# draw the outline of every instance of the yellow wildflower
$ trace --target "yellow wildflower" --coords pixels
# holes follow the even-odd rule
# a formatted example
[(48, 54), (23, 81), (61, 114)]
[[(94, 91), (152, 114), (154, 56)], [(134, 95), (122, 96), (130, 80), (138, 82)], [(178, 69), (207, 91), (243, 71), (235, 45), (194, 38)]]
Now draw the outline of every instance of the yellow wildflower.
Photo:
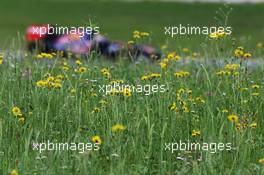
[(102, 140), (100, 136), (96, 135), (94, 137), (93, 135), (91, 139), (94, 143), (98, 144), (102, 144)]
[(100, 108), (96, 107), (95, 107), (92, 112), (93, 113), (99, 113), (101, 111)]
[(85, 67), (79, 67), (78, 70), (75, 71), (79, 73), (83, 73), (87, 72), (87, 68)]
[(264, 165), (264, 158), (261, 159), (260, 158), (258, 162), (263, 165)]
[(247, 58), (246, 59), (251, 57), (253, 56), (249, 53), (245, 53), (243, 56), (243, 58)]
[(80, 60), (76, 60), (75, 63), (75, 64), (80, 65), (82, 65), (82, 62)]
[(201, 134), (199, 130), (192, 130), (192, 136), (195, 137), (200, 136), (200, 134)]
[(19, 107), (15, 106), (12, 108), (13, 115), (17, 116), (15, 117), (20, 117), (22, 114), (21, 109)]
[(229, 115), (228, 118), (229, 121), (237, 123), (239, 119), (237, 115), (233, 114), (231, 115)]
[(257, 127), (257, 123), (255, 122), (254, 122), (250, 124), (249, 127), (255, 129)]
[(168, 65), (167, 63), (161, 62), (159, 64), (162, 69), (167, 69)]
[(121, 124), (117, 124), (113, 126), (112, 127), (112, 132), (121, 132), (125, 130), (126, 130), (127, 127)]
[(18, 173), (16, 169), (13, 169), (10, 174), (11, 175), (18, 175)]
[(227, 113), (230, 112), (226, 109), (223, 109), (222, 112), (223, 113)]
[(128, 97), (132, 96), (132, 93), (130, 89), (129, 88), (125, 88), (123, 91), (123, 95), (126, 97)]
[(261, 87), (259, 85), (255, 84), (254, 84), (250, 87), (253, 89), (259, 89)]
[(2, 57), (4, 56), (0, 54), (0, 65), (3, 64), (4, 58)]
[(177, 107), (175, 102), (174, 102), (169, 106), (169, 110), (177, 110)]

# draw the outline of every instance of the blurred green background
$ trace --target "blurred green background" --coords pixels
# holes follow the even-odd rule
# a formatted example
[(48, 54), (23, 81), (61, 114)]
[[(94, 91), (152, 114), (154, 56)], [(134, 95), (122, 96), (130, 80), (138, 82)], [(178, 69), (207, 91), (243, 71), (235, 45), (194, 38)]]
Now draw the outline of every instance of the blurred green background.
[[(0, 5), (0, 48), (5, 49), (10, 47), (12, 41), (17, 41), (18, 33), (23, 37), (26, 27), (31, 24), (45, 23), (56, 24), (64, 26), (72, 25), (75, 26), (84, 26), (91, 21), (100, 27), (101, 32), (107, 35), (110, 39), (119, 40), (131, 40), (133, 30), (149, 31), (153, 33), (152, 38), (153, 45), (162, 45), (169, 39), (172, 46), (182, 45), (182, 46), (198, 48), (199, 44), (203, 41), (205, 37), (196, 35), (177, 37), (170, 39), (164, 33), (164, 26), (177, 26), (180, 24), (189, 24), (192, 26), (214, 26), (218, 24), (214, 18), (219, 7), (223, 7), (223, 4), (193, 3), (157, 2), (123, 2), (111, 1), (101, 2), (78, 0), (24, 0), (1, 0)], [(250, 45), (254, 46), (258, 42), (264, 40), (264, 4), (237, 4), (228, 6), (234, 9), (229, 17), (229, 25), (233, 27), (233, 35), (245, 41), (249, 41)]]

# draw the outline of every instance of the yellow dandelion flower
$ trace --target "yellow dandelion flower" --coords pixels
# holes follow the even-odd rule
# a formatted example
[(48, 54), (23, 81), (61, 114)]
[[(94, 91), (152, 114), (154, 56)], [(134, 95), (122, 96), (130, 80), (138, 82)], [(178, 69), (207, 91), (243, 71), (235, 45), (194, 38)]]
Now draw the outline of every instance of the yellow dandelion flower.
[(188, 89), (187, 92), (188, 95), (191, 95), (192, 94), (192, 90)]
[(47, 79), (48, 82), (52, 82), (56, 79), (52, 76), (49, 76)]
[(110, 76), (110, 72), (105, 72), (102, 74), (106, 77), (109, 77)]
[(254, 84), (250, 87), (253, 89), (259, 89), (261, 87), (259, 85), (255, 84)]
[(258, 96), (261, 95), (257, 92), (255, 92), (250, 95), (254, 96)]
[(226, 109), (223, 109), (222, 112), (223, 113), (227, 113), (230, 112)]
[(243, 56), (244, 52), (243, 50), (237, 49), (234, 51), (234, 56), (238, 58)]
[(17, 117), (20, 116), (21, 116), (22, 113), (20, 108), (16, 106), (15, 105), (12, 109), (13, 115)]
[(76, 93), (76, 89), (72, 88), (74, 89), (71, 89), (70, 93), (75, 94)]
[(200, 136), (200, 134), (201, 134), (199, 130), (192, 130), (192, 136), (195, 137)]
[(243, 51), (245, 49), (241, 46), (237, 47), (237, 49)]
[(121, 84), (125, 82), (122, 80), (113, 80), (109, 83), (112, 84)]
[(39, 54), (35, 57), (38, 59), (42, 59), (44, 57), (40, 54)]
[(152, 78), (156, 78), (161, 77), (161, 74), (157, 73), (153, 73), (149, 76)]
[(174, 76), (178, 77), (176, 78), (181, 78), (186, 77), (190, 75), (190, 72), (184, 71), (178, 71), (174, 73)]
[(240, 123), (236, 123), (236, 130), (239, 131), (243, 128), (242, 127)]
[(4, 60), (3, 55), (0, 55), (0, 65), (2, 65)]
[(56, 79), (55, 78), (54, 83), (61, 83), (63, 81), (60, 79)]
[(62, 75), (58, 75), (57, 74), (56, 79), (63, 80), (64, 78), (64, 76)]
[(43, 58), (52, 59), (53, 57), (53, 55), (48, 53), (42, 53), (38, 55), (37, 58)]
[(148, 37), (150, 34), (147, 32), (141, 32), (140, 35), (146, 37)]
[(135, 39), (139, 39), (140, 37), (140, 35), (135, 35), (134, 33), (133, 38)]
[(185, 93), (185, 89), (181, 88), (176, 92), (179, 94)]
[(221, 76), (227, 75), (227, 72), (223, 70), (216, 72), (216, 75)]
[(43, 80), (39, 80), (41, 81), (36, 82), (36, 86), (39, 87), (46, 87), (48, 84), (48, 82)]
[(161, 63), (166, 63), (167, 64), (171, 61), (167, 58), (166, 58), (164, 59), (163, 59)]
[(238, 64), (226, 64), (224, 68), (229, 71), (234, 71), (239, 69), (240, 67), (240, 65)]
[(167, 63), (162, 62), (160, 63), (159, 64), (162, 69), (167, 69), (168, 65)]
[(254, 122), (250, 124), (249, 127), (255, 129), (257, 127), (257, 123), (255, 122)]
[(176, 55), (173, 59), (173, 60), (178, 61), (182, 58), (178, 55)]
[(20, 117), (18, 120), (19, 122), (23, 124), (25, 122), (25, 118), (24, 117)]
[(189, 107), (188, 109), (187, 105), (183, 105), (182, 109), (184, 113), (189, 113)]
[(58, 89), (62, 88), (62, 85), (59, 83), (55, 83), (54, 82), (53, 87)]
[(129, 46), (130, 45), (131, 45), (135, 43), (133, 40), (131, 40), (127, 42)]
[(70, 68), (67, 66), (62, 66), (62, 68), (64, 71), (68, 71)]
[(263, 165), (264, 165), (264, 158), (261, 159), (260, 158), (258, 162)]
[(167, 62), (167, 63), (171, 60), (176, 61), (180, 60), (180, 56), (179, 55), (178, 56), (176, 52), (172, 52), (168, 54), (166, 59), (163, 60), (163, 62)]
[(117, 124), (113, 126), (112, 127), (112, 132), (121, 132), (125, 130), (126, 130), (127, 127), (121, 124)]
[(79, 73), (83, 73), (87, 72), (87, 68), (85, 67), (80, 67), (78, 70)]
[(211, 33), (209, 36), (211, 39), (218, 39), (218, 36), (216, 32)]
[(174, 58), (176, 54), (175, 52), (171, 52), (173, 53), (169, 53), (167, 56), (167, 57), (169, 60)]
[(233, 114), (231, 115), (229, 115), (228, 118), (229, 121), (237, 123), (239, 119), (239, 117), (237, 115)]
[(103, 76), (108, 77), (110, 76), (110, 72), (107, 68), (103, 68), (102, 70), (101, 68), (101, 72)]
[(100, 136), (96, 135), (94, 137), (93, 135), (91, 139), (94, 143), (98, 144), (102, 144), (102, 140)]
[(52, 88), (54, 87), (54, 83), (52, 82), (47, 82), (47, 86), (45, 87)]
[(169, 107), (168, 106), (169, 110), (177, 110), (177, 106), (175, 102), (173, 102)]
[(140, 35), (140, 32), (137, 30), (136, 29), (133, 33), (133, 35)]
[(108, 103), (108, 102), (104, 100), (100, 100), (99, 103), (103, 106), (107, 105)]
[(126, 97), (128, 97), (132, 96), (132, 93), (130, 89), (129, 88), (125, 88), (123, 91), (123, 95)]
[(149, 75), (145, 75), (141, 77), (141, 80), (144, 80), (142, 81), (147, 80), (152, 80), (152, 79), (161, 77), (161, 74), (157, 73), (153, 73)]
[(175, 76), (178, 78), (182, 78), (183, 77), (182, 73), (178, 72), (175, 72), (174, 75)]
[(204, 101), (202, 97), (197, 97), (195, 100), (199, 103), (205, 104), (203, 103), (205, 103), (205, 99)]
[(211, 33), (209, 36), (209, 38), (213, 39), (217, 39), (222, 38), (228, 35), (226, 32), (222, 31), (218, 31)]
[(142, 75), (141, 80), (145, 81), (143, 80), (148, 80), (149, 78), (149, 76), (143, 76)]
[(97, 97), (98, 96), (97, 93), (93, 92), (91, 94), (92, 97)]
[(245, 53), (243, 56), (243, 58), (247, 59), (253, 56), (249, 53)]
[(80, 65), (82, 65), (82, 62), (80, 60), (76, 60), (75, 63), (75, 64)]
[(101, 111), (100, 108), (96, 107), (95, 107), (92, 112), (93, 113), (99, 113)]
[(18, 173), (16, 169), (13, 169), (10, 174), (11, 175), (18, 175)]
[(223, 31), (218, 31), (217, 34), (219, 38), (222, 38), (228, 34)]
[(244, 92), (242, 91), (248, 91), (248, 88), (240, 88), (240, 91)]

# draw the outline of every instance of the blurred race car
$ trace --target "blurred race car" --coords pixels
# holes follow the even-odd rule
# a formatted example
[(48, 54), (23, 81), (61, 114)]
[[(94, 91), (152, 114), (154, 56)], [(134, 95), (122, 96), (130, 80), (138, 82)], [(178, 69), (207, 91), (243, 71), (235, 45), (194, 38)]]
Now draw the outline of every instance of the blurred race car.
[(134, 60), (141, 56), (142, 56), (151, 60), (158, 60), (161, 56), (161, 52), (155, 48), (151, 46), (142, 44), (130, 44), (126, 42), (118, 41), (110, 41), (102, 35), (92, 32), (90, 34), (84, 33), (86, 34), (75, 32), (70, 32), (66, 34), (56, 34), (49, 31), (49, 23), (44, 25), (33, 25), (28, 27), (26, 33), (26, 38), (28, 50), (33, 51), (50, 53), (51, 52), (63, 51), (64, 54), (70, 53), (78, 55), (89, 55), (93, 51), (97, 53), (107, 57), (113, 59), (117, 58), (121, 56), (126, 56)]

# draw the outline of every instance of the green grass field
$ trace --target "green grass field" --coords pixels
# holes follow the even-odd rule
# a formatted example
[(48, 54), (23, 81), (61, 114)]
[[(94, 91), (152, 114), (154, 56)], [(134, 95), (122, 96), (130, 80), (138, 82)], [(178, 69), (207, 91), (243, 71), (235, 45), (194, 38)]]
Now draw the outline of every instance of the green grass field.
[[(0, 175), (129, 175), (183, 175), (259, 175), (264, 174), (264, 140), (263, 136), (264, 110), (264, 66), (263, 62), (264, 46), (260, 43), (256, 46), (257, 42), (263, 43), (263, 4), (255, 5), (233, 5), (233, 13), (229, 16), (230, 22), (235, 29), (234, 34), (216, 40), (203, 36), (193, 36), (170, 40), (166, 47), (162, 48), (164, 55), (162, 59), (156, 62), (149, 62), (141, 59), (134, 63), (124, 56), (113, 63), (96, 54), (81, 59), (62, 58), (59, 53), (51, 54), (33, 54), (20, 49), (24, 42), (17, 39), (12, 43), (17, 31), (23, 32), (26, 26), (33, 23), (56, 23), (64, 25), (82, 25), (91, 17), (111, 39), (130, 40), (135, 29), (142, 31), (153, 31), (149, 39), (153, 45), (164, 45), (166, 37), (163, 33), (163, 25), (171, 25), (181, 23), (188, 23), (196, 25), (204, 25), (215, 24), (213, 17), (220, 4), (188, 4), (148, 2), (139, 3), (66, 1), (38, 1), (15, 2), (3, 0), (0, 6), (0, 34), (2, 49), (0, 60)], [(130, 85), (130, 88), (118, 89), (121, 85)], [(116, 85), (116, 89), (109, 89), (110, 85)], [(195, 144), (188, 148), (187, 144)], [(38, 149), (34, 148), (39, 143)]]
[[(1, 75), (1, 84), (0, 88), (1, 98), (0, 120), (1, 136), (1, 175), (10, 172), (22, 174), (116, 174), (197, 174), (263, 174), (263, 108), (263, 64), (256, 66), (249, 66), (250, 60), (235, 58), (231, 55), (225, 59), (226, 63), (221, 65), (201, 63), (195, 65), (195, 58), (191, 58), (186, 53), (180, 52), (181, 60), (170, 55), (158, 63), (139, 62), (135, 64), (125, 60), (114, 63), (108, 62), (95, 56), (77, 63), (72, 60), (66, 60), (56, 56), (51, 59), (38, 59), (29, 55), (17, 61), (17, 56), (9, 56), (0, 67)], [(122, 80), (124, 85), (143, 85), (147, 94), (149, 87), (165, 85), (166, 92), (154, 92), (149, 95), (145, 95), (139, 91), (126, 90), (102, 92), (101, 87)], [(43, 152), (33, 149), (33, 143), (99, 143), (100, 150), (84, 150), (82, 146), (77, 149), (56, 148), (41, 146)], [(175, 146), (170, 146), (170, 151), (165, 147), (170, 143), (179, 144), (179, 142), (189, 143), (211, 144), (201, 150), (181, 150)], [(190, 63), (182, 64), (183, 60)], [(227, 148), (228, 143), (233, 149)], [(259, 49), (262, 55), (263, 48)]]
[[(38, 1), (30, 0), (25, 1), (13, 0), (3, 0), (0, 4), (0, 44), (4, 49), (9, 48), (13, 40), (12, 39), (18, 40), (17, 34), (19, 31), (21, 40), (27, 26), (36, 23), (48, 23), (62, 25), (79, 25), (83, 26), (91, 21), (101, 27), (101, 32), (107, 34), (109, 38), (116, 40), (127, 40), (131, 39), (131, 33), (135, 30), (141, 30), (151, 32), (154, 34), (152, 38), (154, 43), (158, 46), (163, 45), (168, 39), (175, 49), (180, 46), (193, 48), (197, 50), (200, 48), (200, 43), (203, 42), (204, 36), (195, 35), (178, 37), (171, 39), (164, 34), (164, 26), (177, 26), (181, 24), (197, 26), (212, 26), (219, 25), (214, 18), (219, 7), (224, 6), (220, 4), (196, 4), (149, 2), (134, 2), (130, 3), (124, 2), (101, 2), (79, 1), (63, 1), (59, 0), (53, 1), (46, 1), (42, 0)], [(261, 22), (264, 17), (264, 4), (250, 5), (231, 5), (233, 10), (229, 18), (229, 25), (233, 27), (233, 35), (242, 43), (255, 47), (256, 43), (264, 40), (264, 24)]]

